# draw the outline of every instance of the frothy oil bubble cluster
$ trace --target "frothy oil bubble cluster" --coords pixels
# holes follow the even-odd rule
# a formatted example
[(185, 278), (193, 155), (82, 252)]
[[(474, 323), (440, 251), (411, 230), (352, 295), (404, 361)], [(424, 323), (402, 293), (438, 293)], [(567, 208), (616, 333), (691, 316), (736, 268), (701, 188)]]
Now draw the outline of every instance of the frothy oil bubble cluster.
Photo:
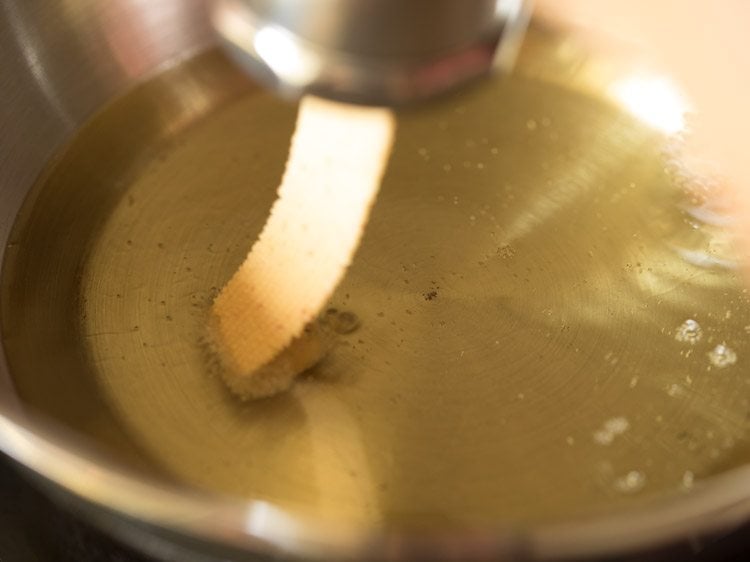
[(627, 494), (635, 493), (643, 489), (646, 483), (646, 475), (642, 472), (638, 470), (632, 470), (626, 474), (617, 478), (614, 483), (614, 486), (616, 490), (622, 493)]
[(603, 427), (594, 432), (593, 437), (595, 442), (601, 445), (610, 445), (616, 437), (626, 432), (629, 428), (630, 424), (627, 418), (621, 416), (611, 418), (604, 422)]
[(737, 353), (724, 343), (720, 343), (707, 354), (710, 362), (714, 366), (718, 368), (724, 368), (735, 364), (737, 360)]
[(693, 344), (695, 344), (701, 340), (702, 336), (702, 329), (698, 322), (692, 319), (686, 319), (677, 329), (675, 335), (675, 339), (679, 342)]

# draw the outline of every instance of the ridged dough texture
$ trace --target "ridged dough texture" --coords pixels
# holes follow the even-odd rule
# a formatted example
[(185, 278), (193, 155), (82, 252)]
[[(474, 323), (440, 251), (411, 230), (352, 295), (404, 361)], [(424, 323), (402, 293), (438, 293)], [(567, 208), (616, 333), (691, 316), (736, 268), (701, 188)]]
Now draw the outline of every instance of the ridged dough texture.
[(231, 390), (243, 398), (255, 398), (273, 395), (289, 387), (297, 375), (317, 363), (331, 345), (330, 331), (316, 319), (344, 275), (360, 242), (390, 154), (395, 128), (395, 117), (389, 109), (348, 105), (307, 96), (301, 102), (285, 171), (268, 220), (245, 260), (214, 301), (209, 318), (209, 343), (219, 362), (219, 371)]

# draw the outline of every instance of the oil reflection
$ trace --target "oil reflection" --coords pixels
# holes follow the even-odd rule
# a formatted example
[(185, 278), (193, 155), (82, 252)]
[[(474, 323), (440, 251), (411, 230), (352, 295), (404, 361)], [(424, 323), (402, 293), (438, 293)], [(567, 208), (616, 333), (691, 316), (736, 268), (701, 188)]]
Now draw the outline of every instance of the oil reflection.
[(677, 133), (683, 130), (685, 126), (685, 114), (688, 108), (687, 101), (672, 82), (664, 77), (656, 76), (639, 76), (635, 75), (616, 81), (611, 87), (611, 95), (628, 111), (643, 122), (660, 131), (669, 134)]

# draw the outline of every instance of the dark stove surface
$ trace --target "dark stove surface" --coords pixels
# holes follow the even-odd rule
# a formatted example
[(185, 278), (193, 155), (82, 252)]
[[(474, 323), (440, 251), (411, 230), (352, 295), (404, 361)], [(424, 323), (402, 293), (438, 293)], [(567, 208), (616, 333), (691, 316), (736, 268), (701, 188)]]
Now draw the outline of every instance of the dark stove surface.
[(0, 455), (0, 562), (146, 562), (150, 559), (139, 554), (109, 538), (61, 509), (47, 499), (19, 474), (7, 458)]
[[(21, 476), (9, 460), (0, 454), (0, 562), (155, 562), (155, 559), (145, 556), (110, 538), (86, 523), (71, 515), (50, 501)], [(750, 523), (728, 536), (704, 540), (635, 558), (611, 559), (605, 562), (750, 562)]]

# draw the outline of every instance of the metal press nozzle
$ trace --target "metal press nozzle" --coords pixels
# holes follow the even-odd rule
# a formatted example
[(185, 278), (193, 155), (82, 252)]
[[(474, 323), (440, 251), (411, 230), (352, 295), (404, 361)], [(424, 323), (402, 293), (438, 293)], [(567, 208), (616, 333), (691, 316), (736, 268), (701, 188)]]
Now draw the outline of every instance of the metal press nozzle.
[(529, 18), (529, 1), (519, 0), (216, 0), (212, 10), (213, 24), (234, 58), (257, 78), (286, 97), (298, 97), (307, 93), (340, 101), (379, 105), (398, 105), (428, 98), (497, 69), (508, 69), (513, 63)]

